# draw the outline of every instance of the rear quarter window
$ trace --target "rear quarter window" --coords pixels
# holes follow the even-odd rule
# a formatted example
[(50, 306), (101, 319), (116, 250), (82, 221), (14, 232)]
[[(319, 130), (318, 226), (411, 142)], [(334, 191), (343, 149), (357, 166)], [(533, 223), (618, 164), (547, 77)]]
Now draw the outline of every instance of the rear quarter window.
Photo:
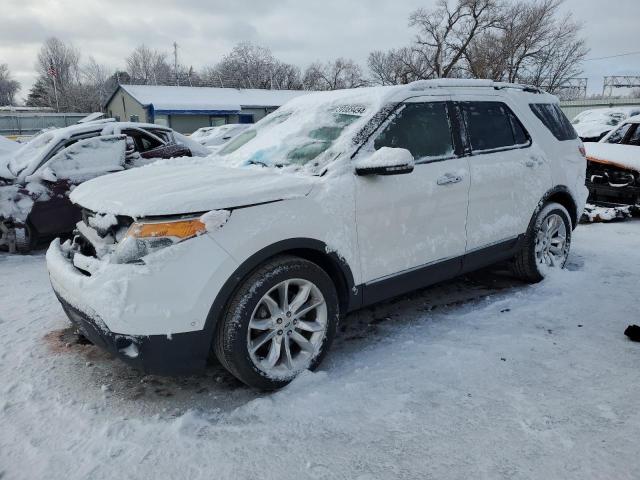
[(479, 101), (477, 102), (461, 102), (460, 105), (467, 133), (472, 151), (479, 152), (508, 148), (515, 148), (528, 145), (530, 141), (528, 134), (514, 113), (503, 102)]
[(538, 103), (534, 104), (529, 104), (530, 108), (536, 116), (554, 136), (554, 137), (560, 141), (574, 140), (578, 138), (578, 135), (573, 127), (558, 105), (553, 103), (545, 104)]

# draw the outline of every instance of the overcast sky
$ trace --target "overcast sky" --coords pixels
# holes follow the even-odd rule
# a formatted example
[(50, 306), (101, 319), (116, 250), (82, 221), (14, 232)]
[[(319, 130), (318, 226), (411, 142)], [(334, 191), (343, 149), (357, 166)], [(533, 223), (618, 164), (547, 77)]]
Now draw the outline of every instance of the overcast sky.
[[(14, 77), (24, 85), (19, 97), (25, 97), (35, 77), (34, 64), (42, 41), (49, 36), (57, 36), (78, 46), (85, 60), (91, 54), (98, 61), (114, 68), (124, 68), (124, 59), (134, 47), (142, 43), (169, 52), (174, 39), (179, 45), (180, 62), (198, 68), (204, 65), (213, 64), (237, 42), (247, 40), (270, 47), (276, 57), (303, 67), (314, 60), (326, 60), (340, 56), (350, 57), (365, 66), (368, 53), (372, 50), (403, 46), (411, 40), (414, 32), (407, 27), (408, 14), (415, 8), (433, 6), (436, 0), (157, 0), (0, 0), (0, 63), (8, 63)], [(584, 24), (584, 33), (593, 58), (640, 50), (640, 43), (636, 42), (640, 15), (640, 0), (565, 0), (564, 10), (573, 12), (576, 19)], [(616, 74), (640, 74), (640, 54), (610, 59), (585, 62), (584, 68), (591, 92), (602, 90), (602, 76)]]

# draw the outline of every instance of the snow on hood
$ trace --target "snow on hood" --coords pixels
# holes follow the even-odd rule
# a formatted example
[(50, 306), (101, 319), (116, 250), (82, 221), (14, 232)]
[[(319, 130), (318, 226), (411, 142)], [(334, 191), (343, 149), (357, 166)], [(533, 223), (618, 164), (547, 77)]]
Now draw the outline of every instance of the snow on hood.
[(305, 196), (319, 179), (308, 175), (280, 171), (276, 169), (259, 167), (233, 168), (219, 166), (209, 158), (206, 162), (194, 160), (154, 164), (97, 178), (84, 183), (75, 189), (70, 197), (73, 202), (96, 212), (135, 217), (174, 215), (208, 211)]
[(0, 136), (0, 155), (5, 154), (3, 153), (15, 152), (20, 146), (20, 144), (14, 141), (10, 140), (5, 137), (1, 135)]
[(601, 143), (594, 143), (586, 142), (585, 147), (587, 156), (590, 160), (603, 163), (611, 163), (626, 168), (635, 170), (640, 172), (640, 147), (632, 145)]

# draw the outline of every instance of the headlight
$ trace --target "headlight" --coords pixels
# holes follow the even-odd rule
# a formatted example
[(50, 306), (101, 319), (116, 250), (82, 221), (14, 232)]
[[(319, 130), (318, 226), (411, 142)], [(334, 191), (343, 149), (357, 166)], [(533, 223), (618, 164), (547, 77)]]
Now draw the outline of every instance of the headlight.
[(112, 263), (132, 263), (151, 253), (204, 233), (206, 229), (205, 224), (199, 219), (190, 219), (167, 222), (147, 222), (143, 223), (135, 222), (130, 226), (127, 232), (116, 248), (111, 259)]

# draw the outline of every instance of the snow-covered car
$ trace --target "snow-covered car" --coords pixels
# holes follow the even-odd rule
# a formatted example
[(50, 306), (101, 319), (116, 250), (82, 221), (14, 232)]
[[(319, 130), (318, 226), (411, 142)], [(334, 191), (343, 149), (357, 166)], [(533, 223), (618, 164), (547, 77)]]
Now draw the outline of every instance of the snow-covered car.
[(63, 128), (44, 131), (25, 144), (10, 152), (0, 153), (0, 248), (24, 252), (31, 250), (40, 240), (72, 232), (81, 217), (80, 209), (69, 201), (68, 193), (84, 181), (106, 174), (144, 164), (156, 159), (208, 154), (205, 148), (168, 128), (156, 125), (103, 120), (78, 124)]
[(601, 108), (585, 110), (572, 119), (572, 123), (577, 132), (579, 137), (585, 142), (598, 142), (607, 134), (627, 118), (633, 116), (640, 114), (640, 107), (614, 107), (610, 108)]
[(572, 232), (587, 197), (583, 145), (559, 107), (557, 98), (530, 87), (476, 80), (430, 80), (407, 85), (317, 93), (294, 99), (229, 142), (212, 161), (179, 159), (180, 168), (163, 162), (85, 182), (70, 197), (84, 212), (73, 241), (53, 241), (46, 256), (52, 286), (69, 318), (90, 340), (130, 364), (148, 372), (174, 374), (202, 369), (212, 351), (227, 369), (244, 383), (263, 390), (282, 387), (304, 370), (316, 368), (326, 354), (335, 335), (339, 317), (348, 312), (510, 258), (516, 275), (534, 283), (567, 262)]
[(630, 205), (640, 205), (640, 115), (625, 120), (598, 143), (585, 143), (587, 158), (587, 168), (586, 183), (589, 190), (589, 203), (605, 206)]
[(203, 127), (195, 131), (190, 137), (193, 141), (194, 140), (213, 151), (220, 149), (223, 145), (238, 135), (252, 126), (252, 124), (226, 124), (226, 125), (207, 127)]
[(0, 136), (0, 157), (11, 153), (15, 151), (20, 148), (20, 144), (1, 135)]

